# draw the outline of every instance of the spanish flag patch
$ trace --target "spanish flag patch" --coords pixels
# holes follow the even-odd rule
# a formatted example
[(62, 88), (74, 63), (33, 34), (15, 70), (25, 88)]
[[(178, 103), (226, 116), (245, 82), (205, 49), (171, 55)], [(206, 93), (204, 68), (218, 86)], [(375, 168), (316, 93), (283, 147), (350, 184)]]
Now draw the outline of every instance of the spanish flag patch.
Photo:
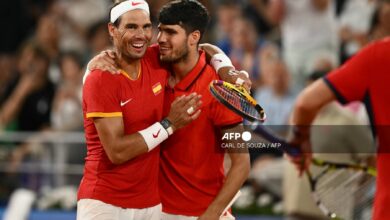
[(158, 95), (162, 90), (162, 86), (160, 82), (156, 83), (156, 84), (152, 86), (152, 90), (154, 94), (154, 95)]

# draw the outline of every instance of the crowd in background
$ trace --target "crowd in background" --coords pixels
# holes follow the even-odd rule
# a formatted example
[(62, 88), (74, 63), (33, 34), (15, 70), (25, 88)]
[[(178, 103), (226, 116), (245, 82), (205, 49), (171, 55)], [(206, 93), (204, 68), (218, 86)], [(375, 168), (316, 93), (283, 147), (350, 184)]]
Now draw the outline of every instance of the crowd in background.
[[(297, 94), (307, 85), (308, 81), (322, 76), (346, 61), (368, 43), (390, 35), (390, 1), (385, 0), (220, 0), (202, 0), (201, 2), (209, 9), (212, 19), (204, 40), (220, 47), (231, 59), (236, 68), (248, 72), (253, 83), (252, 93), (268, 114), (267, 125), (288, 125), (289, 114)], [(82, 77), (87, 63), (92, 57), (101, 51), (111, 47), (111, 42), (107, 32), (108, 12), (112, 2), (108, 0), (15, 0), (0, 2), (0, 12), (2, 32), (0, 39), (0, 131), (82, 131), (83, 123), (81, 104)], [(9, 164), (0, 175), (0, 197), (3, 205), (13, 189), (29, 181), (16, 174), (19, 166), (40, 150), (35, 146), (25, 142), (11, 143), (0, 142), (0, 161), (5, 161)], [(362, 124), (368, 123), (363, 106), (359, 104), (353, 104), (340, 110), (358, 120)], [(260, 183), (262, 178), (255, 174), (264, 170), (264, 161), (269, 161), (269, 155), (265, 156), (260, 152), (255, 152), (256, 159), (265, 158), (264, 160), (253, 160), (254, 168), (252, 177)], [(155, 26), (159, 9), (168, 0), (147, 0), (150, 6), (152, 20)], [(86, 148), (79, 145), (70, 152), (73, 159), (82, 163)], [(285, 134), (283, 127), (274, 126), (275, 131), (281, 134)], [(324, 117), (325, 123), (331, 123), (336, 117)], [(273, 152), (271, 157), (279, 157), (280, 154)], [(39, 183), (35, 183), (31, 188), (39, 188)], [(342, 108), (335, 103), (336, 110)]]

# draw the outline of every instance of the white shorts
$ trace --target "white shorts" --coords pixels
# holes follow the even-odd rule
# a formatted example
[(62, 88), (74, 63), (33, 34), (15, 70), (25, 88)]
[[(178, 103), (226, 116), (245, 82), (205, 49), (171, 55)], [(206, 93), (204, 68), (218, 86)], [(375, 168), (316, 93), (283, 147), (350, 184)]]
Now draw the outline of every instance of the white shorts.
[(188, 216), (178, 215), (170, 214), (163, 212), (162, 211), (162, 216), (161, 220), (197, 220), (198, 218), (199, 217), (192, 216)]
[(161, 212), (162, 208), (161, 204), (157, 205), (153, 207), (141, 209), (135, 209), (127, 208), (129, 209), (122, 208), (109, 204), (103, 202), (98, 200), (90, 199), (80, 199), (77, 204), (77, 220), (161, 220)]
[[(162, 216), (161, 220), (197, 220), (198, 218), (199, 217), (189, 216), (178, 215), (170, 214), (162, 212)], [(228, 212), (223, 216), (219, 219), (222, 220), (235, 220), (235, 217), (233, 216)]]

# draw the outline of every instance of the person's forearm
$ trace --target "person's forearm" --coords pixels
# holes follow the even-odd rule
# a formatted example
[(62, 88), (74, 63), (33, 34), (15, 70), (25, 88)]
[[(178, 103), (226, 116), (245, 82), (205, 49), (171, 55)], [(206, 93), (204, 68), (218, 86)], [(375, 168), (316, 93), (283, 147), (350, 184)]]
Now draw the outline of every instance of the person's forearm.
[(117, 165), (122, 164), (140, 155), (148, 152), (148, 147), (143, 138), (138, 132), (128, 135), (123, 135), (119, 137), (113, 139), (112, 143), (102, 143), (106, 151), (111, 151), (107, 155), (112, 163)]
[(1, 124), (5, 126), (6, 125), (13, 120), (20, 111), (23, 103), (26, 97), (26, 94), (22, 91), (17, 88), (16, 88), (15, 92), (8, 98), (3, 107), (0, 111), (0, 124)]
[(249, 158), (249, 153), (234, 153), (240, 155), (235, 155), (236, 159), (232, 160), (232, 166), (227, 174), (226, 179), (222, 187), (217, 196), (209, 206), (207, 211), (212, 213), (216, 213), (221, 216), (223, 211), (239, 190), (247, 178), (249, 174), (250, 167)]
[(207, 43), (203, 43), (199, 45), (200, 49), (204, 50), (207, 56), (207, 57), (211, 58), (214, 55), (218, 53), (224, 53), (220, 48), (211, 44)]
[(299, 136), (305, 137), (309, 135), (310, 130), (310, 126), (313, 122), (316, 116), (322, 108), (324, 106), (332, 101), (336, 98), (334, 94), (330, 89), (323, 79), (319, 79), (304, 89), (297, 98), (291, 116), (290, 124), (294, 125), (293, 126), (294, 135)]
[[(208, 43), (204, 43), (199, 45), (200, 49), (204, 50), (206, 54), (206, 58), (208, 63), (212, 64), (212, 57), (217, 54), (222, 54), (226, 56), (227, 57), (225, 53), (218, 47)], [(230, 58), (226, 66), (218, 69), (216, 69), (216, 70), (218, 74), (221, 78), (226, 78), (230, 70), (234, 68), (230, 60)]]
[(124, 129), (122, 118), (117, 118), (100, 118), (94, 119), (95, 126), (98, 132), (99, 138), (108, 157), (112, 163), (118, 165), (126, 162), (142, 154), (152, 150), (156, 147), (163, 141), (168, 138), (169, 134), (165, 129), (159, 121), (146, 128), (137, 132), (130, 134), (125, 134)]

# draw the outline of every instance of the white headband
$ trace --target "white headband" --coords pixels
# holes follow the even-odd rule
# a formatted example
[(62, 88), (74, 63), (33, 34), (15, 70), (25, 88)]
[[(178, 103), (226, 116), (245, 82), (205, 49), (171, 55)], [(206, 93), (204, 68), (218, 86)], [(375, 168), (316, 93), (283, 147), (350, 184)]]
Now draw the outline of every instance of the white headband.
[(139, 9), (145, 10), (150, 15), (148, 3), (146, 1), (142, 0), (128, 0), (123, 2), (122, 2), (111, 9), (110, 18), (111, 23), (113, 23), (122, 15), (127, 12), (132, 10)]

